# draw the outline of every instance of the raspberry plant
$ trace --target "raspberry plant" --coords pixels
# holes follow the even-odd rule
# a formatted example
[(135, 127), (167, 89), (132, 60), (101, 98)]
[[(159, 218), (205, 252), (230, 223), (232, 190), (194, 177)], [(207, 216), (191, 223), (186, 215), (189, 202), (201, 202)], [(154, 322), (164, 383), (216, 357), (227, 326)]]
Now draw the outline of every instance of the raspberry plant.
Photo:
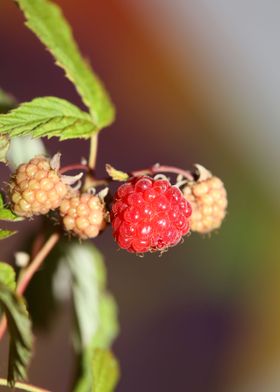
[[(20, 251), (15, 254), (15, 268), (4, 262), (0, 262), (0, 305), (1, 309), (0, 340), (7, 329), (10, 336), (10, 344), (7, 380), (1, 379), (0, 384), (28, 391), (44, 391), (44, 389), (26, 383), (28, 365), (32, 354), (32, 326), (23, 295), (33, 276), (48, 259), (50, 252), (57, 258), (57, 263), (67, 269), (70, 275), (76, 323), (73, 327), (74, 335), (73, 344), (78, 360), (78, 376), (72, 390), (76, 392), (110, 392), (114, 390), (119, 378), (119, 365), (111, 350), (111, 346), (118, 333), (117, 308), (113, 297), (106, 288), (106, 275), (102, 255), (89, 240), (96, 237), (111, 225), (116, 245), (126, 251), (140, 255), (150, 252), (161, 254), (181, 242), (192, 231), (207, 233), (219, 228), (226, 214), (227, 200), (224, 183), (200, 165), (196, 165), (194, 172), (157, 164), (152, 167), (127, 173), (115, 169), (110, 165), (106, 165), (107, 177), (97, 178), (94, 170), (95, 166), (99, 131), (113, 122), (115, 114), (114, 107), (104, 87), (89, 65), (81, 56), (70, 29), (58, 6), (47, 0), (15, 0), (25, 17), (27, 27), (31, 29), (52, 54), (57, 65), (63, 68), (66, 76), (74, 85), (88, 111), (83, 111), (68, 101), (54, 97), (40, 97), (19, 105), (0, 89), (0, 163), (9, 165), (12, 171), (8, 186), (3, 185), (0, 197), (0, 221), (14, 221), (15, 230), (0, 229), (0, 241), (16, 234), (17, 221), (41, 215), (49, 222), (48, 229), (34, 237), (32, 248), (29, 253)], [(62, 140), (80, 138), (90, 139), (90, 151), (88, 159), (62, 168), (60, 153), (50, 158), (43, 144), (43, 137), (56, 137)], [(119, 184), (116, 193), (111, 196), (110, 185), (115, 182)], [(173, 184), (166, 173), (178, 175)], [(70, 175), (73, 170), (79, 171), (78, 175)]]

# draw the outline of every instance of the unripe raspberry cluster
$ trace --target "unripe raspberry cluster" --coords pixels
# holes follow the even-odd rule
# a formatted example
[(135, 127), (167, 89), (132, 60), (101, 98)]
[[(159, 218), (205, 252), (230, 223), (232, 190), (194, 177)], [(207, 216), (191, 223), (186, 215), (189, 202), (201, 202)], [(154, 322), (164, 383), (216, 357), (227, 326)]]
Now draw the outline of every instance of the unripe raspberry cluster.
[(82, 193), (76, 192), (64, 181), (64, 177), (59, 174), (59, 171), (51, 166), (51, 160), (43, 156), (37, 156), (27, 163), (19, 166), (10, 183), (10, 197), (13, 211), (18, 215), (24, 217), (31, 217), (35, 215), (44, 215), (53, 210), (59, 209), (65, 230), (74, 234), (83, 239), (91, 238), (95, 237), (106, 227), (104, 203), (95, 195), (88, 193)]
[(220, 227), (223, 220), (225, 218), (227, 205), (227, 195), (222, 181), (218, 177), (212, 176), (212, 174), (200, 166), (202, 169), (203, 175), (200, 176), (197, 181), (189, 182), (183, 189), (183, 193), (187, 200), (191, 203), (193, 211), (191, 219), (191, 230), (203, 234), (208, 233)]
[(30, 217), (34, 215), (39, 215), (44, 214), (59, 207), (63, 199), (66, 195), (68, 191), (67, 185), (62, 182), (58, 172), (50, 167), (50, 160), (42, 156), (37, 156), (28, 163), (19, 166), (10, 185), (10, 191), (13, 210), (18, 215), (24, 217)]
[[(146, 175), (132, 176), (123, 184), (119, 186), (114, 196), (110, 214), (114, 237), (119, 247), (133, 253), (162, 252), (179, 243), (185, 235), (192, 231), (203, 233), (208, 233), (215, 229), (219, 228), (226, 214), (227, 197), (223, 182), (201, 166), (197, 165), (198, 176), (186, 176), (183, 182), (184, 186), (180, 191), (180, 181), (176, 186), (171, 184), (167, 178), (161, 175), (154, 178)], [(28, 163), (20, 165), (13, 176), (10, 183), (10, 194), (12, 209), (18, 215), (24, 217), (46, 214), (53, 210), (58, 210), (65, 230), (82, 239), (95, 238), (106, 226), (109, 217), (103, 198), (90, 192), (82, 192), (73, 189), (70, 185), (76, 181), (77, 177), (62, 176), (59, 171), (60, 161), (60, 155), (56, 154), (52, 160), (43, 156), (38, 156), (32, 159)], [(119, 174), (123, 177), (127, 174), (115, 170), (113, 175)]]
[(67, 197), (62, 202), (60, 206), (60, 214), (63, 219), (63, 223), (66, 230), (75, 233), (80, 239), (94, 238), (98, 235), (100, 231), (104, 229), (106, 225), (105, 218), (104, 220), (106, 214), (104, 205), (101, 201), (98, 196), (92, 195), (88, 193), (83, 193)]
[(176, 187), (171, 185), (169, 181), (160, 179), (156, 180), (149, 177), (137, 177), (131, 179), (123, 185), (119, 187), (115, 195), (111, 213), (111, 218), (114, 237), (120, 247), (134, 253), (142, 253), (150, 251), (163, 251), (170, 247), (179, 243), (184, 235), (188, 233), (190, 228), (189, 221), (191, 214), (191, 206), (185, 199), (181, 191)]

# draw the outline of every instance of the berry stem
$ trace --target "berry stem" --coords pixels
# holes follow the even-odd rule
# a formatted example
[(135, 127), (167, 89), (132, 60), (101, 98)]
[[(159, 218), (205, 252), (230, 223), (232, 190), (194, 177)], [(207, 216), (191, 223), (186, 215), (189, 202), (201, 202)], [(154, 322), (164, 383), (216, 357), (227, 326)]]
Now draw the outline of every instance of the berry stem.
[(60, 237), (60, 233), (54, 232), (49, 238), (45, 244), (37, 254), (33, 260), (26, 269), (22, 277), (18, 283), (16, 291), (18, 294), (22, 295), (27, 287), (30, 281), (37, 270), (39, 269), (43, 262), (46, 257), (57, 243)]
[(90, 144), (90, 150), (88, 164), (89, 168), (93, 170), (94, 168), (95, 170), (96, 161), (97, 157), (98, 141), (98, 134), (96, 133), (91, 137)]
[(153, 174), (166, 172), (169, 173), (174, 173), (180, 175), (181, 175), (190, 181), (193, 181), (193, 176), (190, 171), (185, 170), (176, 167), (163, 165), (156, 164), (151, 167), (146, 169), (135, 171), (134, 170), (131, 174), (134, 176), (139, 176), (147, 174)]
[[(38, 269), (39, 269), (47, 255), (48, 255), (58, 241), (60, 237), (59, 233), (56, 232), (51, 235), (45, 244), (37, 254), (28, 266), (23, 272), (18, 282), (16, 290), (16, 294), (22, 295), (27, 287), (32, 278)], [(5, 332), (7, 324), (6, 316), (3, 316), (0, 325), (0, 341), (3, 336)]]
[(60, 169), (59, 172), (61, 174), (63, 174), (69, 171), (78, 170), (83, 170), (88, 172), (90, 169), (88, 165), (80, 164), (73, 164), (71, 165), (65, 166)]
[[(29, 384), (18, 382), (16, 383), (15, 384), (15, 388), (26, 391), (31, 392), (51, 392), (49, 391)], [(0, 378), (0, 386), (4, 386), (8, 387), (8, 383), (6, 379), (4, 379)]]
[(59, 171), (60, 174), (63, 174), (69, 171), (76, 170), (80, 170), (89, 171), (90, 169), (88, 165), (84, 165), (81, 163), (74, 163), (73, 165), (63, 166)]
[(88, 167), (89, 169), (84, 183), (83, 190), (86, 191), (90, 188), (96, 186), (95, 180), (93, 177), (94, 172), (96, 163), (97, 156), (98, 142), (98, 134), (94, 134), (91, 138), (90, 143), (90, 149), (88, 163)]

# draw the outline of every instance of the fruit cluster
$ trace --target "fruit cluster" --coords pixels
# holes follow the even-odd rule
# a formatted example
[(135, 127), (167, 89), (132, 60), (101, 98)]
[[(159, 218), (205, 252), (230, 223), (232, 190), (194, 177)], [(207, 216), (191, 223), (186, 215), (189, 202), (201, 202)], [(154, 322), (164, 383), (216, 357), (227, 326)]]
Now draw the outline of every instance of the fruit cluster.
[(24, 217), (31, 217), (35, 215), (44, 215), (51, 211), (59, 208), (60, 214), (65, 230), (74, 234), (83, 239), (94, 238), (106, 227), (104, 203), (96, 196), (89, 193), (80, 194), (76, 192), (69, 186), (65, 176), (61, 176), (59, 172), (59, 164), (57, 168), (52, 167), (52, 161), (44, 156), (37, 156), (27, 163), (19, 166), (14, 174), (10, 183), (10, 196), (12, 209), (18, 215)]
[(53, 210), (58, 210), (60, 218), (65, 230), (82, 239), (95, 238), (105, 228), (110, 216), (114, 238), (119, 247), (133, 253), (141, 253), (158, 251), (162, 252), (173, 246), (177, 245), (190, 231), (196, 231), (200, 233), (207, 233), (220, 227), (226, 213), (227, 201), (227, 195), (222, 181), (197, 164), (199, 174), (197, 179), (193, 176), (184, 179), (182, 191), (179, 184), (173, 186), (165, 176), (152, 177), (145, 175), (137, 175), (129, 177), (116, 191), (109, 213), (102, 197), (91, 192), (81, 192), (70, 187), (78, 178), (61, 175), (59, 169), (60, 164), (59, 157), (55, 156), (52, 160), (43, 156), (37, 156), (29, 162), (18, 167), (10, 182), (10, 191), (11, 207), (16, 214), (23, 217), (45, 214)]

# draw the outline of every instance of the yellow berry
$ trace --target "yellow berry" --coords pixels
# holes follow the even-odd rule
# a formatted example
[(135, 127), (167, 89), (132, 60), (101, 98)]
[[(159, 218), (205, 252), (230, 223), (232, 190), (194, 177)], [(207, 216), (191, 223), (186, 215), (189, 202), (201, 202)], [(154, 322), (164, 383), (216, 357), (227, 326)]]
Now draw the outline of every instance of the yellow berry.
[(106, 227), (104, 202), (103, 204), (98, 197), (89, 193), (83, 193), (80, 195), (70, 195), (61, 203), (60, 212), (65, 230), (70, 232), (82, 239), (94, 238)]
[(201, 180), (187, 184), (184, 188), (183, 193), (185, 197), (191, 204), (193, 212), (191, 218), (191, 230), (201, 233), (208, 233), (215, 229), (219, 228), (226, 214), (227, 200), (227, 195), (222, 181), (218, 178), (213, 176), (209, 172), (209, 177)]
[(12, 206), (12, 208), (16, 214), (25, 217), (30, 217), (34, 215), (39, 215), (48, 213), (51, 210), (59, 207), (62, 201), (67, 194), (70, 188), (62, 182), (60, 175), (57, 171), (51, 168), (49, 159), (42, 156), (34, 157), (30, 162), (21, 165), (17, 168), (16, 172), (12, 178), (10, 184), (10, 195)]

